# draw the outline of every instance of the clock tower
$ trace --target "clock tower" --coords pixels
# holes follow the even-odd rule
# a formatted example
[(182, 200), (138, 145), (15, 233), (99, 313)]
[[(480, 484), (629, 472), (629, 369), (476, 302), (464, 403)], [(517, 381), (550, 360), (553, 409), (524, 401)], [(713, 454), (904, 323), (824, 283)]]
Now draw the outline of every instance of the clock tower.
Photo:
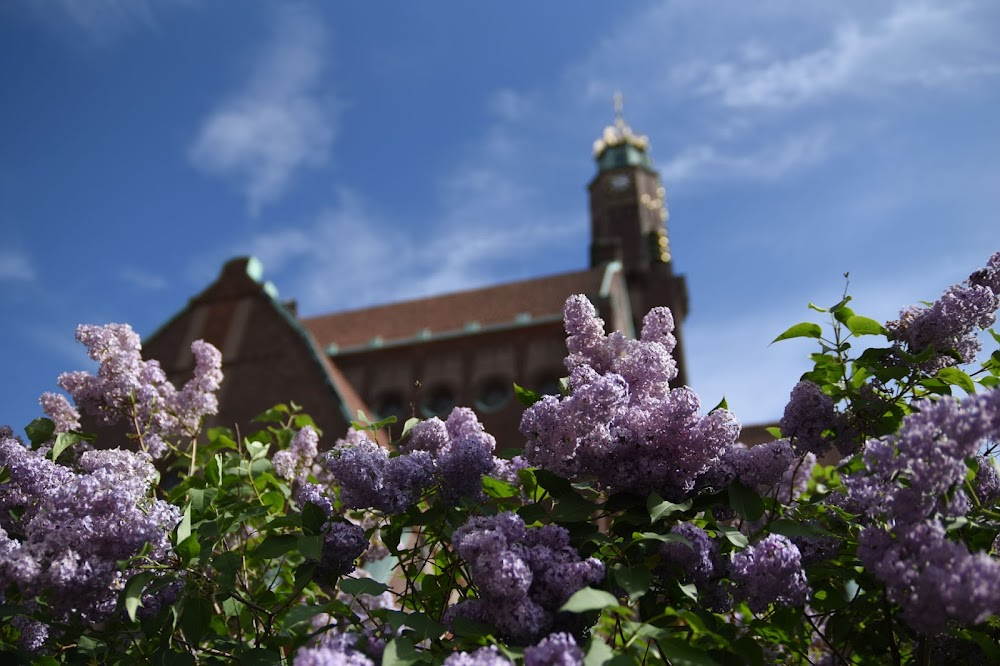
[(683, 276), (674, 274), (666, 223), (669, 217), (666, 201), (666, 191), (649, 155), (649, 142), (647, 137), (635, 134), (623, 118), (621, 94), (615, 95), (615, 120), (594, 144), (594, 156), (597, 166), (597, 174), (589, 185), (591, 220), (591, 266), (596, 267), (615, 261), (620, 261), (627, 280), (631, 310), (634, 314), (634, 333), (639, 334), (643, 315), (650, 309), (659, 306), (668, 306), (674, 315), (678, 344), (673, 356), (678, 360), (679, 372), (676, 384), (686, 384), (686, 374), (683, 360), (680, 329), (688, 309), (687, 289)]

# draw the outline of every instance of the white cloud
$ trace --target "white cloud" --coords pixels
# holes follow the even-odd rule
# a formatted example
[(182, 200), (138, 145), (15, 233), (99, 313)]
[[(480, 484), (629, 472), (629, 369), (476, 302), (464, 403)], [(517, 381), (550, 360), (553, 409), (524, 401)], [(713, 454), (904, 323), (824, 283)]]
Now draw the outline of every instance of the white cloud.
[(737, 154), (726, 154), (709, 145), (689, 146), (671, 160), (661, 165), (660, 170), (665, 182), (674, 183), (701, 180), (725, 180), (776, 181), (794, 172), (824, 162), (833, 151), (830, 133), (822, 128), (804, 133), (786, 136), (775, 145), (764, 146), (751, 153)]
[(31, 257), (26, 253), (7, 248), (0, 248), (0, 283), (5, 282), (30, 282), (35, 280), (36, 276), (36, 272)]
[(119, 279), (139, 289), (150, 291), (155, 291), (163, 289), (167, 286), (166, 280), (161, 276), (153, 274), (138, 268), (126, 266), (119, 271)]
[(705, 67), (699, 92), (718, 96), (725, 105), (736, 108), (786, 108), (808, 103), (845, 91), (874, 93), (884, 86), (918, 82), (927, 86), (998, 73), (998, 63), (983, 59), (976, 51), (977, 32), (969, 23), (960, 4), (933, 8), (926, 5), (901, 5), (881, 21), (867, 25), (855, 19), (843, 21), (834, 29), (828, 43), (784, 58), (767, 58), (768, 51), (755, 42), (747, 42), (738, 59), (720, 61)]
[(222, 101), (203, 122), (189, 153), (192, 164), (204, 173), (234, 181), (243, 191), (250, 214), (257, 215), (264, 206), (274, 202), (284, 195), (302, 168), (323, 166), (328, 160), (335, 133), (336, 106), (322, 87), (323, 62), (327, 55), (327, 37), (320, 17), (302, 7), (285, 6), (278, 14), (271, 42), (258, 61), (254, 74), (243, 90)]
[(534, 103), (530, 96), (509, 88), (505, 88), (497, 91), (487, 99), (487, 110), (504, 122), (514, 122), (522, 119), (533, 111)]

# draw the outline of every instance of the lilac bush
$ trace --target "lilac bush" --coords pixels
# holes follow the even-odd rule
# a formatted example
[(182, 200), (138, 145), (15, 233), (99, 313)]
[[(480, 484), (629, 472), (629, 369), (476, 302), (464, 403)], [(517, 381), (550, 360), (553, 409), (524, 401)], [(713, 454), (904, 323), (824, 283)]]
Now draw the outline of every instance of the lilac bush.
[(593, 480), (613, 492), (646, 495), (653, 491), (672, 499), (683, 499), (693, 492), (697, 477), (711, 468), (739, 435), (739, 424), (729, 412), (721, 408), (701, 417), (699, 397), (688, 387), (670, 388), (668, 383), (677, 376), (676, 362), (670, 354), (675, 344), (672, 318), (668, 309), (658, 307), (645, 316), (641, 340), (629, 340), (621, 333), (604, 334), (604, 324), (586, 297), (570, 297), (565, 307), (570, 395), (563, 397), (546, 396), (525, 411), (520, 430), (526, 439), (524, 459), (570, 480)]
[[(826, 310), (828, 325), (798, 324), (779, 336), (819, 338), (814, 367), (793, 383), (774, 441), (748, 447), (739, 442), (739, 424), (724, 407), (704, 414), (695, 391), (677, 386), (672, 314), (660, 307), (647, 314), (639, 340), (609, 333), (585, 296), (571, 297), (565, 306), (567, 395), (519, 395), (529, 402), (521, 423), (523, 456), (496, 458), (497, 443), (470, 409), (457, 407), (446, 418), (407, 423), (400, 438), (385, 445), (384, 425), (360, 420), (351, 431), (324, 438), (296, 405), (278, 405), (258, 417), (258, 431), (200, 430), (221, 381), (219, 352), (201, 341), (192, 345), (193, 377), (176, 389), (155, 361), (142, 359), (138, 338), (127, 326), (81, 327), (77, 336), (100, 366), (96, 373), (67, 373), (58, 382), (68, 395), (48, 393), (39, 400), (45, 416), (26, 427), (27, 442), (0, 427), (0, 659), (18, 663), (450, 664), (715, 663), (862, 664), (1000, 663), (1000, 475), (995, 458), (1000, 434), (1000, 352), (973, 367), (981, 328), (993, 323), (1000, 286), (1000, 253), (931, 306), (905, 309), (899, 321), (882, 324), (853, 313), (848, 296)], [(91, 423), (127, 425), (133, 438), (120, 443), (80, 432)]]

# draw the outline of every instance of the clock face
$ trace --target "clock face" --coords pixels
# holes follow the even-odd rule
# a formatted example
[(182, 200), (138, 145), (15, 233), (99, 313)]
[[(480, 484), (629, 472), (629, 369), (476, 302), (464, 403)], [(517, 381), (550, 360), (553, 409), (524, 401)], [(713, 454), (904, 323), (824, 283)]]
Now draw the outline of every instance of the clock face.
[(631, 184), (631, 179), (629, 175), (625, 174), (615, 174), (610, 181), (610, 186), (612, 190), (619, 191), (626, 189)]

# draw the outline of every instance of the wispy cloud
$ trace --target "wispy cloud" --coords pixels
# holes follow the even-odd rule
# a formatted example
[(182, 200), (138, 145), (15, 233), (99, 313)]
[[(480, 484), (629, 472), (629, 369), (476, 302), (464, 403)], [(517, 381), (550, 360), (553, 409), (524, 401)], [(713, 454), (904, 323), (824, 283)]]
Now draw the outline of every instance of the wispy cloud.
[(92, 45), (103, 46), (110, 45), (124, 35), (136, 30), (156, 29), (158, 18), (167, 9), (196, 5), (198, 0), (49, 0), (45, 2), (26, 3), (37, 19), (53, 28), (74, 36), (83, 35)]
[(977, 49), (982, 37), (969, 21), (961, 3), (947, 6), (901, 5), (882, 20), (868, 24), (846, 19), (833, 29), (828, 42), (786, 57), (768, 57), (768, 51), (755, 42), (746, 44), (736, 59), (723, 60), (704, 67), (704, 77), (698, 92), (718, 96), (725, 105), (737, 108), (777, 108), (792, 107), (816, 101), (841, 92), (873, 93), (883, 86), (917, 83), (930, 86), (1000, 73), (1000, 64)]
[(26, 253), (18, 250), (7, 248), (0, 248), (0, 283), (9, 282), (30, 282), (35, 280), (36, 276), (36, 271), (31, 257)]
[(276, 15), (275, 29), (269, 44), (261, 55), (251, 78), (241, 90), (223, 100), (204, 120), (189, 153), (192, 164), (202, 172), (234, 182), (243, 191), (250, 214), (256, 216), (265, 205), (275, 202), (289, 189), (295, 176), (304, 168), (321, 166), (327, 162), (336, 132), (336, 105), (322, 84), (323, 64), (327, 56), (327, 35), (320, 17), (304, 6), (284, 6)]
[(710, 145), (689, 146), (675, 157), (661, 166), (661, 173), (666, 182), (677, 183), (700, 180), (723, 180), (776, 181), (795, 171), (824, 162), (834, 149), (829, 132), (823, 128), (798, 134), (787, 136), (775, 145), (764, 146), (754, 152), (739, 154), (727, 154)]
[(138, 268), (125, 266), (119, 272), (119, 279), (139, 289), (147, 291), (156, 291), (164, 289), (167, 285), (166, 280), (161, 276), (153, 274)]

